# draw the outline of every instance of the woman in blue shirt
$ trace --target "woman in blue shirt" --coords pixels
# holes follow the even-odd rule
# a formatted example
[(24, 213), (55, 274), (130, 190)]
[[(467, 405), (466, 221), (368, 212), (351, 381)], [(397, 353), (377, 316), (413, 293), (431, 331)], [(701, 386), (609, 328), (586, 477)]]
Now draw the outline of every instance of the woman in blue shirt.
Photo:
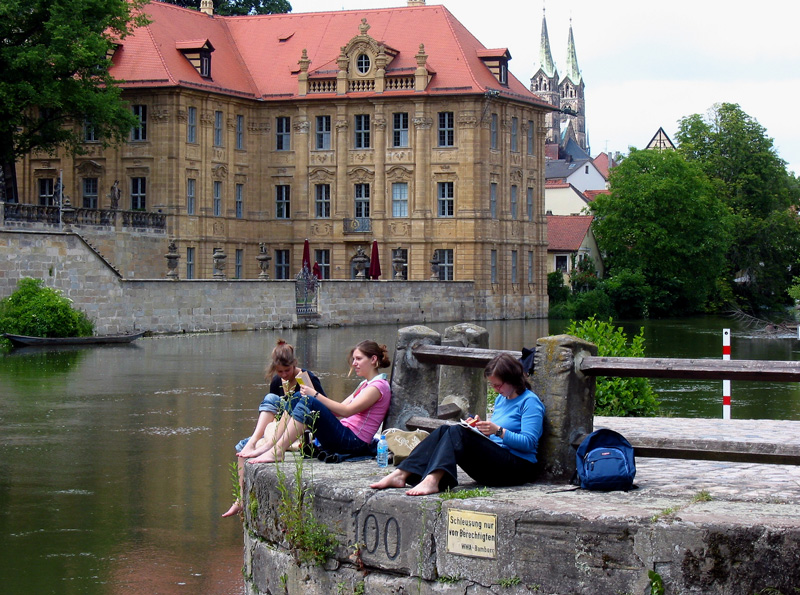
[(498, 393), (491, 421), (480, 420), (479, 416), (466, 420), (472, 428), (459, 424), (441, 426), (424, 439), (392, 473), (370, 486), (375, 489), (402, 488), (408, 484), (415, 486), (407, 491), (408, 495), (427, 495), (453, 488), (457, 485), (457, 465), (478, 483), (487, 486), (519, 485), (534, 480), (537, 474), (536, 453), (543, 426), (544, 405), (532, 391), (520, 362), (509, 354), (504, 353), (493, 358), (485, 368), (484, 374), (492, 388)]

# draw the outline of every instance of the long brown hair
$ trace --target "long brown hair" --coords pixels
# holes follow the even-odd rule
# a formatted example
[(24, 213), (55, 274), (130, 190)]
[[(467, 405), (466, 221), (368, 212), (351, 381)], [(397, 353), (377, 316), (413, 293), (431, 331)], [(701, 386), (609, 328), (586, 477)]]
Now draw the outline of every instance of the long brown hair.
[(265, 371), (265, 375), (268, 380), (274, 375), (278, 366), (287, 367), (291, 366), (296, 367), (299, 361), (295, 358), (293, 346), (282, 339), (278, 339), (276, 346), (272, 351), (269, 364)]
[(507, 353), (501, 353), (493, 358), (486, 366), (484, 372), (484, 377), (494, 376), (504, 383), (513, 386), (517, 394), (521, 394), (526, 390), (530, 390), (531, 386), (525, 373), (521, 362)]

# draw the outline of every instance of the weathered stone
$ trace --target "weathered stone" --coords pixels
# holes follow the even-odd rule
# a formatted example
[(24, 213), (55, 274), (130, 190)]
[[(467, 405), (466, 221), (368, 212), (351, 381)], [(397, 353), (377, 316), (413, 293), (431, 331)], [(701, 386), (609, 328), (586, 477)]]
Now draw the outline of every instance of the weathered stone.
[[(435, 417), (438, 407), (438, 366), (419, 362), (413, 354), (411, 349), (416, 345), (440, 345), (441, 335), (429, 328), (420, 325), (401, 328), (398, 332), (391, 377), (392, 399), (384, 426), (407, 429), (405, 423), (408, 418), (417, 415)], [(394, 281), (392, 287), (398, 284)]]
[[(440, 366), (439, 373), (439, 403), (453, 402), (459, 404), (463, 400), (467, 402), (464, 414), (478, 414), (485, 420), (487, 404), (486, 400), (487, 390), (486, 380), (481, 369), (469, 368), (454, 366)], [(464, 323), (446, 328), (442, 336), (442, 345), (487, 349), (489, 342), (489, 334), (485, 328), (469, 323)]]

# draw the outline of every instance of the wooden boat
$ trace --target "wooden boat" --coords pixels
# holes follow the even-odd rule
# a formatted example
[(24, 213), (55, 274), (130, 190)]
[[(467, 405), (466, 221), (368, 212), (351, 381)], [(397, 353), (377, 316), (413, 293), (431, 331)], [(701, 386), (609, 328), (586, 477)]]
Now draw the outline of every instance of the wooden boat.
[(130, 343), (143, 336), (146, 332), (142, 331), (137, 333), (120, 335), (88, 336), (86, 337), (36, 337), (4, 333), (4, 337), (10, 341), (14, 347), (49, 346), (74, 345), (91, 345), (114, 344), (123, 344)]

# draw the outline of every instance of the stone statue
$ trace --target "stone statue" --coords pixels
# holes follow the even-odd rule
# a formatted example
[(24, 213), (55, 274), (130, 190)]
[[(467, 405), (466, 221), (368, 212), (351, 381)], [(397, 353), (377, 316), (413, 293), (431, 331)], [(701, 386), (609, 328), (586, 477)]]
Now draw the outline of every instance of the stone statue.
[(115, 180), (110, 190), (109, 196), (111, 201), (111, 209), (114, 210), (118, 209), (121, 196), (121, 191), (119, 187), (119, 181)]

